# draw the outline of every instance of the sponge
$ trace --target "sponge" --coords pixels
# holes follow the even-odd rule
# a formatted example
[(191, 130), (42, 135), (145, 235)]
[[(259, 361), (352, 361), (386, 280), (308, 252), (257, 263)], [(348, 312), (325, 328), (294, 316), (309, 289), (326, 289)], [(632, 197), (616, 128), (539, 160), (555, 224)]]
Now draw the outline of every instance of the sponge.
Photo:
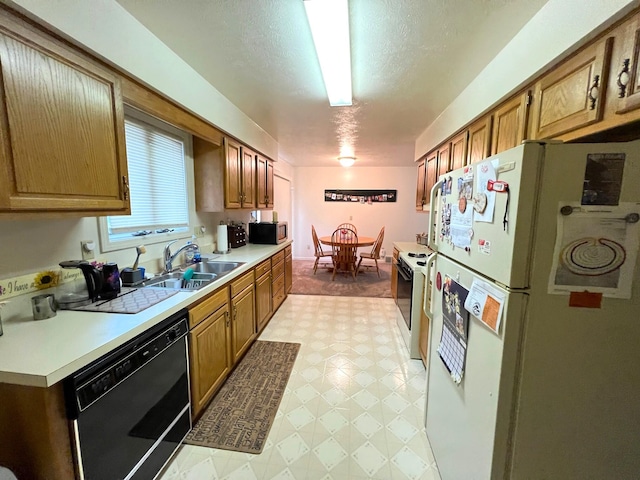
[(192, 268), (188, 268), (184, 273), (183, 275), (183, 279), (184, 281), (188, 281), (193, 277), (194, 271)]

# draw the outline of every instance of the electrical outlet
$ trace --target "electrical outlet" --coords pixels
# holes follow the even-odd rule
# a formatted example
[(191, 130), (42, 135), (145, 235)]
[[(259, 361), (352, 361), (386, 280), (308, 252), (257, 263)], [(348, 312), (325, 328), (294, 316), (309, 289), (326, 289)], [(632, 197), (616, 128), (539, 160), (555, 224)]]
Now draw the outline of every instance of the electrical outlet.
[(307, 245), (307, 250), (310, 250), (310, 245)]
[(95, 259), (95, 248), (96, 246), (94, 240), (85, 240), (80, 242), (81, 244), (81, 252), (83, 260), (88, 260)]
[(200, 238), (204, 237), (205, 231), (206, 231), (206, 227), (202, 226), (194, 226), (193, 232), (196, 238)]
[(353, 217), (351, 216), (349, 216), (349, 221), (352, 221), (353, 219)]

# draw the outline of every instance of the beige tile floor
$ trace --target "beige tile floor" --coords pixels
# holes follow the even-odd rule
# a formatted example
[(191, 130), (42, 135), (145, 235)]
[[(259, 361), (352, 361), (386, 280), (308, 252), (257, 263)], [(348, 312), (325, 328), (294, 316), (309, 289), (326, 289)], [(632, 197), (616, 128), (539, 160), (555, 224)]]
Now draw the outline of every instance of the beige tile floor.
[(410, 360), (395, 322), (396, 308), (392, 299), (290, 295), (259, 337), (264, 340), (298, 342), (301, 346), (293, 371), (263, 452), (257, 455), (186, 445), (182, 446), (163, 474), (162, 480), (257, 479), (315, 479), (319, 480), (364, 479), (440, 479), (424, 429), (424, 404), (425, 370), (420, 360)]

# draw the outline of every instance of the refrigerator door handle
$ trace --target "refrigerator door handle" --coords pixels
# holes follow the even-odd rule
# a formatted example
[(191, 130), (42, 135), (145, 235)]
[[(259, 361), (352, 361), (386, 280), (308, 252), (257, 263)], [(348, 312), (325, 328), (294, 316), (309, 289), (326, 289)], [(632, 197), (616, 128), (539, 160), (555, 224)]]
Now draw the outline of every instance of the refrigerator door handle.
[(431, 277), (432, 266), (434, 262), (436, 257), (436, 253), (434, 252), (429, 255), (426, 260), (426, 267), (427, 267), (424, 286), (425, 292), (423, 302), (423, 310), (425, 314), (430, 318), (428, 319), (433, 319), (433, 315), (432, 311), (428, 308), (429, 300), (429, 284)]
[(428, 231), (428, 245), (432, 250), (437, 251), (437, 247), (435, 244), (435, 232), (433, 231), (434, 227), (434, 214), (435, 198), (438, 191), (440, 190), (444, 180), (438, 180), (434, 185), (431, 190), (430, 195), (430, 203)]

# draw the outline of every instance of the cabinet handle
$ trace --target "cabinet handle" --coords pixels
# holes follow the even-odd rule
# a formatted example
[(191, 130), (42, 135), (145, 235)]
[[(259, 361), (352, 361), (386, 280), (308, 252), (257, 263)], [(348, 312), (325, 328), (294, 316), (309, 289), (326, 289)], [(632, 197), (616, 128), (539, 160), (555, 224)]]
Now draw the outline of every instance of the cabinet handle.
[(618, 98), (624, 98), (626, 94), (627, 86), (630, 80), (629, 73), (629, 65), (631, 59), (627, 58), (623, 60), (623, 66), (620, 72), (617, 77), (617, 84), (619, 89)]
[(600, 76), (595, 74), (592, 85), (588, 91), (588, 98), (591, 102), (589, 107), (591, 110), (595, 109), (596, 103), (598, 99), (599, 93), (599, 84)]
[(227, 311), (225, 311), (226, 324), (227, 328), (230, 326), (229, 312)]
[(235, 304), (233, 307), (233, 314), (234, 320), (237, 320), (237, 307)]
[(129, 187), (127, 177), (123, 175), (122, 177), (123, 189), (123, 194), (124, 200), (128, 200), (129, 196)]

